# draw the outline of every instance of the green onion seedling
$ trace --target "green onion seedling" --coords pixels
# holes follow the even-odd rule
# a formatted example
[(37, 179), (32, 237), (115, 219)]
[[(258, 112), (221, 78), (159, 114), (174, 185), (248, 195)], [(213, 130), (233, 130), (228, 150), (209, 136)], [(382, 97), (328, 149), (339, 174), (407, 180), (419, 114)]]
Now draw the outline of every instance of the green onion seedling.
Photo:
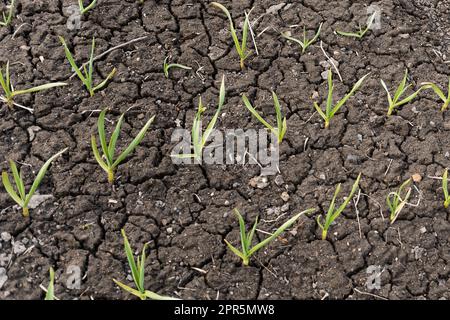
[(223, 75), (220, 88), (219, 95), (218, 108), (203, 134), (202, 133), (201, 123), (202, 121), (202, 116), (206, 109), (202, 103), (201, 95), (199, 101), (198, 110), (194, 119), (191, 133), (192, 137), (192, 148), (194, 153), (190, 154), (175, 154), (171, 156), (181, 158), (193, 158), (199, 161), (201, 160), (204, 147), (207, 143), (208, 139), (212, 132), (219, 116), (221, 110), (223, 106), (225, 98), (225, 88), (224, 77)]
[(360, 39), (364, 37), (364, 36), (368, 31), (371, 27), (375, 18), (376, 14), (376, 12), (374, 12), (369, 18), (368, 22), (365, 29), (362, 29), (361, 25), (360, 27), (359, 25), (359, 31), (357, 32), (351, 32), (335, 31), (339, 34), (343, 36), (350, 37), (352, 37)]
[(442, 112), (446, 110), (450, 103), (450, 76), (449, 78), (447, 96), (444, 93), (436, 84), (429, 82), (425, 82), (421, 84), (425, 90), (426, 89), (431, 88), (439, 97), (443, 102), (444, 103), (441, 109)]
[(247, 14), (244, 21), (242, 35), (242, 40), (240, 43), (239, 41), (230, 12), (229, 13), (228, 9), (221, 4), (216, 2), (211, 2), (211, 5), (216, 7), (220, 9), (224, 12), (228, 19), (230, 24), (230, 32), (237, 52), (240, 58), (240, 67), (242, 71), (245, 67), (244, 61), (247, 59), (251, 52), (247, 50), (247, 41), (249, 28), (250, 24), (249, 20), (249, 16)]
[(330, 121), (334, 116), (351, 96), (357, 91), (362, 84), (364, 80), (369, 74), (364, 75), (363, 77), (356, 82), (350, 92), (346, 95), (333, 107), (333, 100), (332, 95), (334, 86), (332, 80), (332, 72), (329, 68), (328, 73), (328, 94), (326, 102), (326, 108), (324, 113), (320, 106), (314, 101), (314, 106), (319, 115), (324, 119), (325, 123), (325, 128), (329, 128)]
[(146, 300), (147, 298), (155, 300), (179, 300), (171, 297), (163, 296), (159, 295), (151, 291), (145, 289), (144, 285), (145, 275), (145, 268), (146, 254), (147, 244), (144, 245), (141, 256), (137, 256), (137, 261), (135, 261), (134, 255), (125, 233), (124, 228), (121, 231), (124, 241), (124, 245), (125, 251), (129, 265), (131, 270), (131, 274), (135, 284), (137, 290), (130, 287), (113, 278), (113, 280), (117, 285), (126, 291), (138, 297), (142, 300)]
[(450, 198), (448, 188), (448, 170), (447, 168), (444, 172), (442, 179), (442, 186), (444, 194), (444, 207), (447, 208), (450, 204)]
[(103, 81), (96, 85), (93, 84), (93, 74), (94, 66), (93, 68), (94, 58), (95, 40), (93, 37), (90, 54), (90, 58), (88, 64), (88, 69), (85, 64), (82, 66), (83, 72), (77, 65), (74, 60), (73, 56), (66, 43), (63, 37), (59, 36), (59, 38), (63, 46), (64, 46), (65, 54), (72, 68), (85, 86), (89, 92), (91, 97), (93, 96), (96, 91), (100, 90), (105, 87), (108, 82), (115, 74), (117, 70), (114, 68)]
[(9, 179), (9, 176), (7, 172), (2, 172), (2, 182), (5, 189), (10, 196), (23, 210), (23, 216), (28, 218), (29, 214), (28, 204), (39, 186), (45, 175), (51, 163), (59, 156), (67, 150), (67, 149), (62, 150), (47, 160), (38, 173), (27, 195), (24, 182), (22, 178), (22, 172), (19, 172), (16, 165), (13, 161), (10, 161), (10, 168), (13, 174), (14, 181), (18, 192), (15, 191)]
[(274, 102), (274, 106), (276, 113), (277, 125), (277, 129), (264, 120), (261, 116), (253, 107), (244, 93), (242, 96), (242, 99), (247, 109), (252, 113), (254, 117), (273, 133), (277, 138), (279, 144), (281, 143), (284, 137), (287, 130), (287, 126), (286, 117), (282, 118), (281, 111), (281, 107), (277, 95), (272, 91), (273, 100)]
[(402, 184), (396, 192), (391, 192), (387, 195), (386, 200), (388, 206), (390, 211), (390, 220), (391, 224), (393, 224), (399, 215), (401, 211), (407, 203), (411, 193), (412, 188), (409, 188), (403, 198), (402, 197), (402, 192), (405, 187), (411, 182), (410, 178), (403, 183)]
[(347, 206), (350, 201), (355, 193), (358, 189), (359, 182), (361, 177), (361, 172), (357, 178), (352, 187), (350, 194), (346, 198), (342, 204), (335, 211), (335, 205), (336, 199), (339, 193), (341, 188), (341, 184), (339, 183), (336, 189), (328, 210), (323, 223), (321, 221), (322, 215), (317, 216), (317, 222), (319, 226), (322, 231), (322, 240), (326, 240), (328, 230), (331, 225), (340, 215)]
[(300, 40), (290, 36), (286, 33), (281, 33), (282, 37), (283, 37), (291, 41), (295, 42), (300, 46), (302, 50), (302, 54), (304, 53), (309, 46), (317, 40), (320, 34), (322, 25), (324, 23), (320, 23), (320, 24), (317, 31), (312, 39), (307, 39), (306, 30), (304, 26), (303, 31), (303, 41)]
[(108, 144), (106, 140), (105, 127), (105, 115), (107, 110), (105, 108), (100, 114), (98, 120), (98, 133), (101, 146), (103, 153), (104, 161), (99, 153), (97, 146), (96, 138), (93, 134), (91, 137), (91, 145), (96, 160), (104, 171), (108, 174), (108, 183), (114, 183), (114, 174), (115, 170), (120, 163), (137, 147), (144, 137), (148, 129), (154, 120), (155, 116), (151, 117), (140, 131), (138, 134), (125, 150), (115, 159), (116, 145), (120, 132), (124, 117), (124, 114), (121, 115), (111, 136)]
[(407, 89), (412, 86), (412, 84), (406, 85), (408, 71), (406, 68), (404, 76), (395, 93), (393, 99), (384, 81), (380, 80), (383, 87), (387, 94), (389, 105), (388, 111), (387, 114), (388, 116), (392, 115), (393, 111), (400, 106), (409, 102), (415, 98), (418, 94), (424, 87), (419, 88), (419, 89), (407, 97), (401, 100), (400, 99)]
[(31, 112), (33, 111), (33, 109), (27, 108), (14, 103), (14, 98), (19, 95), (37, 92), (43, 91), (51, 88), (68, 85), (67, 83), (59, 82), (46, 84), (26, 89), (20, 90), (15, 90), (11, 82), (10, 75), (9, 61), (7, 61), (5, 71), (0, 68), (0, 84), (3, 90), (4, 96), (0, 96), (0, 99), (7, 104), (8, 107), (12, 109), (13, 106), (16, 105), (27, 110)]
[(10, 25), (13, 15), (14, 10), (15, 0), (12, 0), (9, 6), (9, 10), (7, 16), (4, 11), (3, 13), (2, 11), (2, 15), (3, 19), (4, 20), (0, 21), (0, 26), (6, 27), (6, 26)]
[(183, 69), (188, 70), (192, 70), (192, 68), (181, 64), (168, 64), (167, 62), (169, 57), (166, 57), (163, 64), (163, 69), (165, 77), (168, 78), (169, 76), (169, 69), (174, 67)]
[(252, 242), (256, 229), (258, 222), (258, 218), (256, 218), (255, 222), (250, 232), (247, 234), (245, 223), (243, 217), (237, 209), (234, 209), (234, 213), (235, 213), (238, 219), (240, 228), (240, 234), (242, 251), (240, 251), (231, 244), (226, 240), (224, 240), (230, 250), (240, 258), (241, 258), (244, 265), (248, 267), (249, 263), (250, 257), (262, 248), (266, 246), (280, 235), (284, 231), (296, 222), (296, 221), (301, 215), (306, 214), (312, 213), (315, 209), (311, 208), (297, 214), (291, 218), (282, 225), (269, 237), (252, 247)]
[(54, 270), (51, 266), (49, 272), (50, 275), (50, 278), (48, 287), (46, 291), (45, 300), (55, 300), (54, 289)]
[(83, 0), (79, 0), (79, 6), (80, 12), (82, 15), (84, 14), (93, 8), (96, 4), (97, 0), (93, 0), (88, 6), (84, 6)]

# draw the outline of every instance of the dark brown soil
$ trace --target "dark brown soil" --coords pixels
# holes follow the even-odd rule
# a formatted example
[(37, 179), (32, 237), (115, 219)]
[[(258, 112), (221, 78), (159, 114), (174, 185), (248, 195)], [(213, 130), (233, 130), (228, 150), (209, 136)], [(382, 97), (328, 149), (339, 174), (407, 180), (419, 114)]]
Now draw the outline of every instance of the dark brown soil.
[[(35, 108), (35, 115), (19, 109), (0, 108), (0, 169), (6, 170), (8, 158), (29, 165), (35, 170), (60, 149), (68, 146), (70, 150), (53, 164), (38, 192), (55, 196), (32, 211), (30, 219), (24, 219), (3, 190), (0, 194), (0, 233), (10, 233), (16, 246), (22, 243), (28, 250), (14, 255), (12, 241), (0, 241), (0, 267), (5, 267), (8, 279), (0, 290), (0, 299), (43, 299), (50, 265), (56, 269), (56, 295), (61, 299), (132, 299), (112, 282), (113, 277), (131, 284), (120, 231), (124, 227), (136, 252), (149, 241), (146, 288), (163, 294), (191, 299), (374, 299), (371, 294), (390, 299), (450, 299), (450, 226), (448, 213), (443, 207), (439, 177), (450, 164), (450, 112), (440, 113), (440, 102), (432, 92), (424, 92), (412, 103), (401, 107), (394, 117), (386, 118), (387, 99), (378, 79), (382, 78), (391, 88), (400, 82), (406, 67), (409, 71), (409, 81), (416, 85), (431, 80), (446, 88), (450, 56), (449, 1), (429, 0), (334, 1), (316, 0), (294, 1), (274, 12), (275, 1), (222, 1), (240, 23), (245, 10), (255, 7), (251, 17), (261, 17), (255, 27), (257, 33), (268, 28), (258, 39), (260, 55), (248, 58), (248, 69), (242, 72), (228, 31), (228, 22), (220, 11), (210, 8), (206, 1), (167, 1), (103, 0), (83, 18), (80, 31), (67, 29), (67, 8), (77, 0), (20, 0), (11, 28), (0, 28), (0, 63), (10, 60), (14, 83), (17, 88), (53, 81), (70, 81), (67, 87), (17, 99), (20, 103)], [(261, 128), (239, 100), (245, 92), (272, 122), (275, 118), (269, 90), (277, 92), (288, 120), (288, 132), (281, 148), (280, 177), (272, 176), (266, 189), (251, 188), (248, 181), (259, 174), (259, 166), (175, 166), (169, 157), (174, 145), (169, 139), (178, 122), (190, 130), (200, 93), (208, 107), (207, 118), (214, 113), (221, 76), (226, 78), (227, 100), (217, 128)], [(314, 110), (310, 97), (317, 91), (324, 98), (327, 87), (320, 74), (326, 70), (319, 62), (326, 60), (317, 42), (302, 56), (298, 48), (278, 36), (294, 24), (293, 34), (301, 35), (303, 26), (315, 30), (321, 21), (325, 22), (320, 37), (328, 54), (338, 61), (343, 83), (335, 76), (335, 97), (342, 97), (360, 77), (371, 71), (371, 77), (332, 121), (329, 131)], [(127, 109), (120, 147), (132, 139), (151, 115), (158, 116), (135, 153), (120, 166), (114, 190), (107, 182), (106, 176), (94, 160), (89, 141), (96, 129), (97, 111), (109, 106), (108, 118), (114, 120)], [(319, 209), (315, 215), (303, 218), (296, 226), (254, 257), (247, 268), (225, 247), (224, 238), (238, 245), (238, 225), (231, 211), (237, 206), (250, 224), (258, 214), (263, 220), (258, 228), (270, 232), (289, 216), (312, 206)], [(96, 62), (96, 78), (105, 77), (114, 65), (119, 71), (107, 88), (90, 98), (77, 78), (69, 79), (71, 71), (57, 36), (64, 35), (79, 61), (86, 61), (91, 40), (95, 35), (98, 53), (145, 34), (148, 39), (115, 51)], [(315, 217), (327, 209), (337, 183), (342, 183), (345, 195), (359, 172), (363, 173), (358, 211), (359, 223), (353, 203), (330, 229), (328, 240), (322, 242)], [(406, 207), (394, 224), (390, 226), (384, 196), (413, 174), (422, 176), (410, 202), (419, 205)], [(360, 41), (337, 36), (333, 30), (351, 28), (366, 20), (366, 6), (376, 3), (382, 10), (381, 29), (370, 32)], [(169, 79), (163, 77), (162, 62), (169, 54), (173, 61), (192, 66), (195, 71), (173, 70)], [(382, 266), (381, 289), (368, 289), (368, 266)], [(66, 288), (71, 265), (81, 268), (82, 281), (79, 290)], [(30, 184), (34, 173), (24, 165), (25, 180)], [(286, 204), (280, 195), (285, 191), (290, 196)], [(282, 208), (288, 212), (274, 223)]]

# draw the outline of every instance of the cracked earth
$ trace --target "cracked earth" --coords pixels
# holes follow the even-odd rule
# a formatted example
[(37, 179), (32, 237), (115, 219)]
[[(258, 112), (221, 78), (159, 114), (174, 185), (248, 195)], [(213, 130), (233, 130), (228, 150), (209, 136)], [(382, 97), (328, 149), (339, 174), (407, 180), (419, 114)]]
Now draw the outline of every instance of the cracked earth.
[[(387, 99), (378, 79), (383, 79), (391, 89), (400, 82), (406, 67), (414, 87), (427, 80), (446, 87), (449, 72), (450, 40), (449, 26), (450, 1), (389, 0), (375, 1), (294, 1), (282, 4), (266, 0), (223, 2), (239, 25), (244, 20), (244, 11), (254, 7), (252, 19), (260, 18), (254, 26), (260, 55), (251, 54), (245, 71), (241, 71), (224, 15), (204, 1), (165, 1), (103, 0), (82, 19), (80, 29), (72, 31), (66, 26), (75, 0), (20, 0), (12, 26), (0, 29), (0, 63), (10, 60), (13, 85), (19, 88), (55, 81), (69, 81), (69, 86), (18, 98), (17, 102), (35, 109), (34, 115), (20, 109), (0, 108), (0, 170), (6, 170), (9, 158), (23, 165), (24, 178), (30, 185), (35, 173), (49, 157), (66, 146), (70, 149), (52, 165), (38, 192), (51, 197), (23, 218), (4, 190), (0, 191), (0, 266), (3, 270), (0, 299), (43, 299), (50, 265), (56, 269), (55, 292), (59, 299), (132, 299), (112, 282), (112, 277), (131, 284), (120, 231), (123, 227), (137, 253), (147, 241), (149, 245), (145, 287), (158, 293), (188, 299), (422, 299), (450, 299), (450, 226), (448, 213), (442, 206), (441, 174), (450, 164), (450, 123), (448, 112), (440, 113), (440, 101), (428, 90), (387, 119)], [(275, 118), (270, 90), (277, 92), (289, 128), (280, 150), (279, 175), (269, 177), (268, 185), (260, 189), (248, 183), (261, 172), (258, 166), (174, 165), (169, 157), (174, 145), (170, 138), (177, 125), (190, 129), (200, 95), (208, 108), (205, 114), (208, 119), (214, 114), (221, 77), (225, 75), (226, 101), (217, 129), (261, 128), (244, 106), (239, 96), (244, 92), (272, 123)], [(97, 110), (109, 106), (108, 120), (114, 121), (127, 110), (118, 148), (131, 140), (152, 114), (157, 118), (137, 150), (118, 168), (116, 185), (112, 188), (91, 153), (90, 136), (96, 132)], [(343, 82), (334, 74), (335, 97), (342, 97), (362, 75), (372, 72), (362, 87), (337, 114), (327, 131), (313, 107), (311, 96), (326, 97), (327, 86), (322, 77), (325, 58), (317, 41), (302, 56), (297, 46), (281, 38), (278, 32), (290, 30), (294, 36), (301, 36), (304, 26), (313, 31), (324, 21), (320, 37), (325, 51), (337, 61)], [(319, 209), (314, 215), (305, 218), (254, 257), (247, 268), (225, 247), (224, 239), (239, 244), (238, 224), (231, 211), (238, 207), (249, 224), (259, 215), (262, 220), (258, 228), (271, 233), (287, 217), (311, 207)], [(105, 89), (90, 98), (77, 78), (69, 79), (72, 74), (57, 36), (65, 37), (78, 62), (87, 60), (92, 37), (96, 37), (96, 54), (141, 36), (149, 38), (112, 52), (96, 62), (95, 79), (104, 78), (114, 66), (119, 71)], [(327, 241), (322, 241), (315, 217), (327, 208), (337, 183), (343, 183), (343, 194), (347, 193), (358, 173), (362, 172), (360, 201), (351, 204), (331, 227)], [(420, 175), (410, 205), (405, 208), (395, 223), (390, 226), (384, 197), (412, 175)], [(381, 28), (368, 33), (361, 41), (337, 36), (333, 30), (352, 29), (367, 19), (366, 7), (373, 4), (382, 8)], [(162, 61), (169, 54), (173, 61), (194, 67), (194, 71), (173, 70), (168, 80), (162, 74)], [(369, 266), (381, 266), (380, 288), (367, 288)], [(79, 288), (69, 288), (72, 268), (79, 268), (82, 280)]]

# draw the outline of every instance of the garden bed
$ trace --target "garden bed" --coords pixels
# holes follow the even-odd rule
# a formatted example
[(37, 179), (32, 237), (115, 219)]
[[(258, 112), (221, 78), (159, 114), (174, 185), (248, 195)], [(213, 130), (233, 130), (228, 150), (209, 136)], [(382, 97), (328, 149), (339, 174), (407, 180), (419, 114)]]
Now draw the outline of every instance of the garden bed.
[[(16, 98), (18, 103), (33, 108), (34, 113), (2, 104), (0, 126), (0, 170), (9, 170), (7, 159), (21, 164), (29, 187), (36, 172), (51, 155), (66, 147), (70, 149), (54, 162), (37, 192), (52, 196), (30, 212), (30, 218), (24, 218), (2, 187), (0, 194), (0, 267), (5, 269), (0, 299), (43, 299), (51, 265), (56, 270), (55, 293), (59, 299), (128, 299), (133, 297), (113, 283), (113, 278), (132, 284), (120, 229), (124, 229), (137, 254), (149, 242), (145, 287), (161, 294), (187, 299), (431, 299), (450, 298), (450, 225), (439, 178), (450, 164), (450, 111), (440, 112), (441, 102), (431, 89), (422, 91), (417, 98), (387, 118), (388, 102), (380, 78), (394, 91), (407, 69), (414, 89), (427, 80), (447, 88), (450, 54), (450, 2), (442, 1), (296, 1), (284, 6), (275, 1), (222, 1), (239, 25), (252, 7), (251, 20), (261, 17), (254, 26), (259, 55), (252, 54), (246, 61), (246, 69), (241, 71), (225, 15), (204, 1), (103, 0), (82, 17), (80, 28), (68, 29), (69, 7), (77, 6), (77, 0), (20, 0), (11, 26), (0, 28), (0, 64), (10, 61), (13, 84), (18, 88), (65, 80), (70, 85)], [(276, 92), (287, 120), (287, 133), (280, 147), (279, 174), (267, 177), (267, 183), (261, 180), (259, 165), (174, 165), (170, 155), (176, 143), (171, 141), (172, 132), (180, 127), (190, 130), (200, 94), (206, 108), (206, 120), (215, 114), (221, 77), (225, 75), (226, 99), (216, 129), (262, 128), (243, 105), (240, 94), (245, 93), (263, 115), (275, 124), (271, 90)], [(136, 151), (118, 168), (114, 186), (109, 185), (106, 175), (94, 159), (90, 143), (91, 135), (96, 133), (98, 110), (108, 107), (107, 119), (115, 121), (121, 113), (127, 112), (117, 149), (125, 148), (153, 114), (157, 117)], [(308, 208), (317, 208), (314, 214), (304, 217), (274, 242), (257, 253), (246, 267), (226, 246), (224, 239), (239, 246), (239, 227), (232, 210), (238, 207), (250, 227), (257, 215), (261, 219), (258, 229), (271, 233), (289, 217)], [(91, 98), (77, 77), (69, 79), (72, 73), (57, 36), (65, 37), (79, 63), (88, 60), (92, 37), (96, 38), (96, 54), (140, 37), (148, 38), (110, 52), (96, 62), (95, 79), (105, 78), (114, 66), (118, 72), (106, 86)], [(334, 73), (335, 99), (343, 97), (358, 79), (370, 72), (362, 87), (333, 118), (327, 130), (312, 104), (327, 95), (327, 82), (322, 78), (328, 64), (319, 43), (337, 63), (343, 82)], [(331, 227), (327, 239), (321, 241), (321, 233), (315, 217), (326, 212), (338, 182), (344, 187), (339, 202), (347, 193), (361, 171), (359, 202), (353, 201)], [(412, 197), (395, 222), (390, 225), (386, 196), (414, 174)], [(379, 29), (370, 31), (360, 40), (336, 35), (333, 31), (353, 29), (367, 20), (366, 7), (375, 3), (382, 11)], [(302, 54), (298, 46), (280, 37), (280, 32), (288, 30), (300, 37), (304, 26), (312, 32), (323, 21), (320, 38)], [(170, 55), (172, 61), (189, 66), (194, 70), (172, 69), (166, 79), (161, 68), (165, 57)], [(375, 267), (382, 271), (377, 289), (367, 285)], [(79, 269), (81, 278), (79, 287), (71, 289), (75, 278)], [(267, 235), (257, 232), (259, 240)]]

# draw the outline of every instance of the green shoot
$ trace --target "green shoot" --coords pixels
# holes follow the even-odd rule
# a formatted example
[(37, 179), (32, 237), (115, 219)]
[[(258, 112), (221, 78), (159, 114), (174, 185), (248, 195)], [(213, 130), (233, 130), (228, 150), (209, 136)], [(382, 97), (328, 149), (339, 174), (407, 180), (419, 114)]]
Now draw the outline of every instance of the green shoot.
[[(63, 46), (64, 46), (65, 54), (72, 68), (85, 86), (89, 92), (91, 97), (93, 96), (95, 92), (105, 87), (108, 82), (115, 74), (117, 70), (114, 68), (108, 75), (105, 80), (96, 85), (93, 84), (93, 71), (95, 40), (93, 37), (90, 54), (90, 58), (88, 64), (88, 69), (85, 64), (80, 68), (77, 65), (74, 60), (73, 56), (66, 43), (63, 37), (59, 36), (59, 38)], [(81, 69), (81, 68), (83, 69), (83, 73)]]
[(209, 137), (213, 130), (219, 116), (221, 110), (223, 106), (225, 98), (225, 90), (224, 77), (223, 75), (220, 88), (219, 95), (218, 108), (203, 134), (202, 133), (201, 123), (202, 121), (202, 116), (206, 109), (202, 103), (201, 95), (199, 101), (198, 110), (194, 119), (191, 133), (192, 137), (192, 148), (194, 152), (193, 154), (177, 154), (172, 156), (180, 158), (193, 158), (199, 161), (202, 159), (203, 149), (207, 142)]
[(364, 75), (361, 79), (356, 82), (350, 92), (346, 95), (333, 107), (332, 95), (334, 86), (332, 80), (332, 72), (330, 69), (328, 72), (328, 93), (325, 112), (323, 112), (320, 106), (314, 101), (314, 106), (319, 115), (324, 119), (325, 123), (325, 128), (329, 127), (330, 120), (334, 117), (335, 114), (345, 103), (359, 88), (362, 84), (364, 80), (369, 74)]
[(46, 173), (48, 168), (52, 162), (54, 160), (67, 150), (67, 148), (60, 151), (49, 159), (47, 161), (42, 167), (39, 171), (34, 181), (28, 194), (25, 193), (25, 184), (22, 179), (22, 171), (18, 172), (16, 164), (12, 161), (8, 161), (13, 175), (15, 185), (16, 183), (17, 193), (14, 189), (9, 179), (9, 174), (5, 171), (2, 172), (2, 182), (5, 189), (13, 200), (22, 208), (24, 217), (28, 217), (29, 215), (28, 205), (30, 201), (40, 184)]
[(371, 27), (375, 18), (376, 12), (374, 12), (370, 17), (367, 24), (365, 29), (363, 29), (361, 28), (363, 27), (359, 26), (359, 31), (357, 32), (351, 32), (335, 31), (339, 34), (343, 36), (350, 37), (354, 37), (360, 39), (364, 37), (364, 36), (368, 31)]
[(279, 145), (281, 143), (284, 137), (287, 130), (287, 126), (286, 117), (282, 118), (280, 104), (277, 95), (272, 90), (273, 101), (274, 99), (274, 105), (276, 113), (277, 123), (277, 129), (271, 125), (261, 117), (259, 113), (255, 110), (249, 101), (245, 94), (243, 94), (242, 99), (246, 107), (253, 115), (259, 121), (273, 133), (277, 137)]
[(159, 295), (151, 291), (145, 289), (144, 285), (145, 275), (145, 268), (146, 254), (147, 244), (144, 245), (141, 256), (137, 256), (137, 261), (135, 261), (134, 255), (125, 233), (124, 228), (121, 231), (124, 241), (124, 245), (125, 251), (127, 258), (131, 271), (132, 276), (137, 290), (130, 287), (114, 279), (113, 280), (117, 285), (126, 291), (138, 297), (142, 300), (146, 300), (148, 298), (155, 300), (179, 300), (171, 297), (163, 296)]
[(430, 82), (425, 82), (421, 84), (425, 90), (426, 89), (431, 88), (439, 97), (444, 103), (441, 109), (442, 112), (445, 111), (450, 103), (450, 76), (449, 79), (448, 86), (448, 90), (447, 97), (440, 88), (436, 85)]
[(45, 299), (46, 300), (55, 300), (54, 289), (54, 271), (52, 267), (51, 266), (49, 271), (50, 275), (50, 279), (48, 287), (46, 292)]
[(390, 210), (390, 218), (391, 224), (393, 224), (404, 207), (406, 205), (411, 193), (411, 188), (408, 189), (403, 199), (402, 196), (402, 192), (405, 187), (411, 182), (411, 179), (407, 179), (399, 188), (397, 192), (391, 192), (387, 195), (386, 200), (388, 206)]
[(28, 218), (29, 214), (28, 204), (39, 186), (45, 175), (49, 167), (53, 160), (54, 160), (68, 149), (68, 148), (62, 150), (47, 160), (38, 173), (27, 195), (22, 177), (22, 172), (19, 172), (14, 162), (10, 160), (10, 167), (13, 174), (14, 181), (16, 186), (17, 192), (16, 192), (11, 183), (7, 172), (2, 172), (2, 182), (5, 189), (10, 196), (23, 210), (23, 216)]
[(3, 19), (4, 20), (0, 21), (0, 26), (6, 27), (7, 26), (11, 23), (12, 18), (14, 9), (14, 4), (15, 0), (12, 0), (9, 6), (9, 10), (7, 16), (4, 11), (3, 13), (2, 11), (2, 15)]
[[(0, 84), (3, 90), (4, 96), (0, 96), (1, 100), (7, 104), (9, 108), (12, 108), (14, 104), (14, 98), (19, 95), (37, 92), (46, 90), (55, 87), (68, 85), (65, 83), (59, 82), (46, 84), (26, 89), (20, 90), (15, 90), (11, 82), (10, 75), (9, 65), (9, 61), (7, 61), (5, 71), (0, 68)], [(24, 108), (26, 109), (32, 112), (32, 109)]]
[(325, 222), (321, 223), (322, 215), (317, 216), (317, 222), (319, 226), (322, 231), (322, 240), (326, 240), (328, 230), (330, 226), (340, 215), (347, 206), (351, 200), (354, 194), (358, 190), (358, 186), (361, 176), (361, 172), (354, 183), (350, 193), (348, 196), (337, 210), (335, 210), (335, 202), (338, 195), (340, 191), (341, 186), (340, 182), (336, 189), (325, 218)]
[(237, 52), (240, 58), (240, 67), (242, 71), (245, 67), (244, 61), (247, 59), (251, 52), (247, 51), (247, 44), (248, 32), (250, 23), (249, 21), (249, 17), (247, 14), (244, 21), (242, 35), (242, 39), (241, 43), (239, 42), (231, 15), (227, 8), (221, 4), (216, 2), (211, 2), (211, 5), (216, 7), (220, 9), (224, 12), (228, 19), (230, 24), (230, 32)]
[(249, 265), (249, 260), (252, 255), (262, 248), (266, 246), (280, 235), (284, 231), (292, 225), (300, 216), (304, 214), (308, 214), (314, 211), (316, 209), (308, 209), (302, 212), (297, 214), (291, 218), (282, 225), (269, 237), (252, 247), (252, 242), (256, 229), (258, 222), (258, 218), (256, 218), (255, 222), (250, 232), (251, 233), (247, 233), (245, 223), (243, 217), (237, 209), (234, 209), (234, 213), (235, 213), (238, 219), (240, 228), (240, 236), (241, 240), (242, 252), (237, 249), (226, 240), (224, 240), (230, 250), (240, 258), (242, 259), (244, 265), (247, 266)]
[(444, 199), (445, 197), (444, 203), (444, 207), (447, 208), (450, 204), (450, 200), (448, 188), (448, 170), (447, 168), (444, 172), (442, 179), (442, 186), (444, 194)]
[(191, 70), (193, 68), (180, 64), (168, 64), (167, 62), (169, 57), (166, 57), (163, 64), (163, 69), (165, 77), (168, 78), (169, 76), (169, 69), (174, 67), (183, 69), (187, 70)]
[(116, 168), (138, 145), (142, 140), (153, 121), (155, 116), (151, 117), (140, 131), (138, 134), (125, 150), (115, 159), (116, 145), (120, 132), (124, 117), (124, 114), (121, 115), (111, 136), (108, 144), (106, 140), (105, 127), (105, 119), (106, 109), (100, 113), (98, 120), (98, 134), (105, 162), (100, 155), (97, 146), (96, 138), (93, 134), (91, 137), (91, 145), (96, 160), (104, 171), (108, 174), (108, 183), (113, 183), (114, 179), (114, 172)]
[(408, 71), (406, 68), (404, 76), (395, 93), (393, 99), (384, 81), (380, 80), (383, 87), (387, 94), (389, 105), (388, 111), (387, 114), (388, 116), (392, 115), (393, 111), (400, 106), (409, 102), (415, 98), (418, 94), (424, 87), (419, 88), (419, 89), (407, 97), (402, 100), (400, 100), (401, 97), (405, 92), (412, 84), (406, 85)]
[(89, 5), (85, 7), (83, 3), (83, 0), (79, 0), (79, 6), (80, 12), (82, 15), (89, 11), (90, 10), (96, 5), (97, 0), (93, 0)]
[(322, 25), (324, 23), (320, 23), (320, 24), (316, 33), (312, 39), (307, 39), (305, 26), (303, 29), (303, 41), (300, 40), (290, 36), (286, 33), (281, 33), (282, 36), (287, 39), (291, 41), (295, 42), (300, 45), (300, 46), (302, 50), (302, 54), (304, 53), (309, 46), (317, 40), (320, 34)]

